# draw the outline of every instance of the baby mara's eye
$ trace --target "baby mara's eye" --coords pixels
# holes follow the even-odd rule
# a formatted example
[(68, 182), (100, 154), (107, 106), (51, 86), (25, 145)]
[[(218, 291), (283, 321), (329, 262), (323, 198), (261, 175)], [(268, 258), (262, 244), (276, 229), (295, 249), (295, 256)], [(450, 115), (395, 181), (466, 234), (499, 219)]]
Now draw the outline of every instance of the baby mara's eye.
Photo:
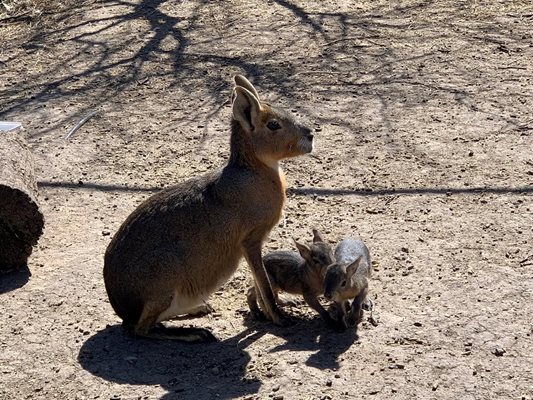
[(267, 122), (267, 128), (273, 131), (277, 130), (281, 128), (281, 126), (278, 121), (274, 120), (271, 120)]
[(341, 287), (345, 287), (347, 282), (348, 281), (344, 280), (341, 282)]

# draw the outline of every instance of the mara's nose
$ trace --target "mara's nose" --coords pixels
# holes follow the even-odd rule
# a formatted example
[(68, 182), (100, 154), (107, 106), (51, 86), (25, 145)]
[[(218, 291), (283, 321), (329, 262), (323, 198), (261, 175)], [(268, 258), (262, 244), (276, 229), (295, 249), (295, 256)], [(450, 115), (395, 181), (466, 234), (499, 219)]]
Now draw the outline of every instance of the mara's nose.
[(331, 300), (331, 293), (326, 293), (328, 292), (324, 293), (324, 297), (329, 300)]
[(311, 141), (313, 140), (314, 136), (311, 132), (312, 131), (308, 128), (306, 128), (305, 135), (306, 138)]

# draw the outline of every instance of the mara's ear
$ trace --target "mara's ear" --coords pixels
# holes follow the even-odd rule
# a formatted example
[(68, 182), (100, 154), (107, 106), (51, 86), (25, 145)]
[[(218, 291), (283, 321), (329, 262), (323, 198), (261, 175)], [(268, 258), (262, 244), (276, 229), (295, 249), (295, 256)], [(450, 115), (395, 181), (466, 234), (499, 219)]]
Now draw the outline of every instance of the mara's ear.
[(246, 89), (254, 95), (257, 99), (259, 102), (259, 96), (256, 89), (255, 88), (244, 76), (240, 75), (235, 75), (234, 77), (234, 81), (236, 86), (240, 86)]
[(260, 112), (261, 108), (259, 101), (250, 91), (242, 87), (238, 86), (234, 89), (233, 96), (233, 103), (232, 107), (233, 113), (233, 118), (238, 121), (247, 132), (253, 131), (254, 127), (253, 123), (257, 118)]
[(321, 242), (325, 242), (324, 241), (319, 231), (315, 229), (312, 230), (314, 236), (313, 239), (313, 243)]
[(346, 275), (350, 277), (354, 275), (358, 268), (362, 259), (362, 256), (359, 256), (356, 260), (346, 267)]
[(293, 239), (294, 242), (300, 254), (304, 259), (308, 261), (312, 260), (311, 254), (311, 250), (307, 245), (300, 243)]

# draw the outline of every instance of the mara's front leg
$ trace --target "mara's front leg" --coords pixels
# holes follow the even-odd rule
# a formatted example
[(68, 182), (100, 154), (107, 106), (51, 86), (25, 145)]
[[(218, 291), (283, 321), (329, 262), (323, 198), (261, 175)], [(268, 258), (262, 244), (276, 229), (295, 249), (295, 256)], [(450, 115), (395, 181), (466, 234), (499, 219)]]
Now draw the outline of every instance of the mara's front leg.
[(328, 311), (325, 310), (320, 303), (317, 298), (312, 292), (304, 290), (303, 293), (304, 300), (306, 301), (309, 306), (319, 313), (322, 318), (326, 321), (326, 323), (332, 327), (337, 328), (337, 321), (333, 318), (331, 316)]
[(364, 287), (360, 292), (355, 298), (352, 303), (351, 308), (346, 318), (347, 325), (352, 327), (358, 325), (362, 321), (363, 311), (362, 311), (364, 303), (368, 293), (368, 288)]
[(284, 317), (277, 305), (275, 299), (268, 276), (264, 267), (261, 255), (261, 241), (254, 241), (245, 243), (244, 248), (244, 253), (253, 275), (255, 282), (255, 286), (258, 291), (257, 295), (262, 298), (259, 302), (264, 309), (266, 316), (276, 324), (279, 325), (284, 325)]

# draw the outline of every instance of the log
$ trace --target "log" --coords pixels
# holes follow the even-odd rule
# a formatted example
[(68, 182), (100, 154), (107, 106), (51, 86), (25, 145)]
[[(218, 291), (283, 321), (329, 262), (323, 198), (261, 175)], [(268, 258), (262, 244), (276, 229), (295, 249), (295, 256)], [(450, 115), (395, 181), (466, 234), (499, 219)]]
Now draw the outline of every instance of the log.
[(34, 160), (26, 142), (21, 135), (20, 131), (15, 130), (7, 132), (0, 131), (0, 272), (17, 269), (27, 264), (28, 258), (42, 233), (44, 226), (44, 218), (37, 201), (37, 186), (34, 171)]

